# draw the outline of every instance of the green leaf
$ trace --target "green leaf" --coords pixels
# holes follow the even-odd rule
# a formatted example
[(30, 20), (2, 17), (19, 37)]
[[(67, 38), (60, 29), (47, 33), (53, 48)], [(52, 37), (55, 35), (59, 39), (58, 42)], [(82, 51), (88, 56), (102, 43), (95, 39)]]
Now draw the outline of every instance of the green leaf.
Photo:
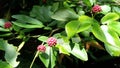
[(54, 2), (51, 9), (54, 13), (59, 7), (59, 2), (55, 2), (55, 4)]
[(5, 22), (7, 21), (4, 19), (0, 19), (0, 26), (3, 27)]
[(92, 32), (95, 37), (101, 41), (104, 42), (106, 41), (106, 38), (102, 30), (101, 29), (99, 24), (98, 23), (94, 23), (92, 27)]
[(75, 44), (71, 52), (71, 54), (72, 54), (81, 60), (86, 61), (88, 60), (88, 58), (86, 50), (84, 48), (80, 48), (81, 45), (80, 45), (76, 43)]
[(119, 15), (116, 13), (109, 13), (105, 15), (101, 20), (102, 24), (106, 24), (112, 21), (117, 20), (119, 19)]
[(83, 15), (79, 17), (79, 19), (80, 23), (79, 28), (77, 32), (78, 33), (86, 30), (90, 28), (92, 23), (96, 22), (91, 18), (87, 16)]
[(18, 52), (17, 52), (15, 47), (11, 44), (10, 45), (7, 41), (0, 39), (0, 45), (3, 49), (5, 52), (5, 60), (13, 67), (17, 67), (19, 63), (19, 62), (16, 61), (18, 54)]
[(13, 22), (14, 25), (25, 28), (42, 28), (44, 26), (40, 24), (38, 25), (37, 23), (36, 25), (34, 24), (27, 24), (19, 22)]
[(24, 15), (13, 15), (12, 18), (14, 18), (18, 20), (19, 21), (26, 23), (39, 25), (43, 25), (42, 22), (38, 20), (28, 16)]
[(0, 31), (5, 32), (10, 32), (10, 30), (9, 29), (5, 29), (1, 27), (0, 26)]
[(61, 37), (61, 39), (57, 39), (57, 43), (56, 47), (59, 48), (59, 52), (65, 54), (70, 55), (71, 49), (71, 48), (69, 44), (69, 42), (65, 42)]
[(105, 41), (105, 47), (108, 53), (112, 56), (120, 56), (120, 40), (118, 35), (113, 31), (107, 28), (109, 27), (106, 25), (102, 25), (101, 28), (104, 33), (105, 37), (106, 37), (107, 43)]
[(0, 37), (7, 37), (13, 34), (11, 33), (2, 33), (4, 34), (0, 34)]
[(16, 26), (18, 25), (13, 25), (13, 29), (17, 32), (18, 32), (23, 28)]
[(46, 68), (50, 68), (48, 67), (53, 68), (54, 68), (54, 67), (56, 63), (55, 64), (57, 53), (53, 48), (48, 46), (49, 45), (46, 45), (46, 49), (45, 53), (41, 53), (40, 52), (39, 57), (45, 66)]
[(50, 56), (51, 50), (50, 52), (51, 49), (50, 48), (52, 47), (46, 46), (46, 50), (45, 53), (40, 53), (39, 56), (40, 60), (42, 61), (46, 68), (48, 68), (50, 63)]
[(66, 24), (65, 29), (67, 34), (69, 38), (75, 35), (76, 34), (80, 24), (79, 21), (75, 20), (73, 21), (71, 21)]
[(29, 29), (25, 28), (27, 29), (23, 29), (19, 31), (24, 33), (27, 32), (25, 33), (30, 32), (36, 29), (28, 28)]
[(59, 22), (55, 20), (55, 21), (52, 22), (47, 25), (48, 26), (55, 26), (58, 22), (59, 24)]
[(8, 62), (3, 61), (0, 60), (0, 68), (14, 68), (7, 63)]
[(71, 38), (71, 39), (73, 43), (77, 43), (81, 42), (81, 37), (80, 39), (79, 35), (76, 36)]
[(81, 23), (77, 32), (78, 33), (79, 33), (88, 29), (92, 26), (91, 25), (90, 23), (82, 23), (82, 25)]
[(114, 41), (118, 47), (119, 45), (120, 47), (120, 40), (118, 34), (114, 31), (109, 29), (108, 31), (111, 36), (113, 37)]
[(54, 68), (54, 67), (56, 64), (57, 53), (54, 48), (51, 48), (51, 55), (50, 59), (51, 63), (50, 61), (51, 65), (50, 63), (50, 68)]
[(113, 56), (120, 56), (120, 47), (112, 45), (106, 44), (105, 43), (105, 48), (110, 55)]
[(59, 53), (64, 53), (62, 54), (70, 55), (70, 53), (66, 50), (67, 49), (63, 47), (65, 46), (57, 44), (56, 46), (59, 50)]
[(44, 30), (52, 30), (52, 28), (50, 27), (44, 27)]
[(37, 39), (44, 42), (48, 42), (46, 40), (49, 38), (45, 36), (41, 36)]
[(69, 9), (61, 9), (59, 10), (54, 14), (51, 16), (53, 19), (61, 21), (66, 21), (76, 19), (78, 18), (78, 16), (73, 10)]
[(83, 0), (83, 1), (86, 5), (90, 7), (94, 4), (96, 0)]
[(100, 13), (106, 14), (111, 11), (111, 7), (108, 5), (103, 5), (101, 6), (100, 6), (102, 10), (102, 12)]
[(108, 43), (115, 46), (120, 46), (120, 41), (119, 36), (116, 34), (117, 33), (109, 29), (107, 25), (102, 25), (101, 28), (104, 33), (105, 36)]
[(117, 12), (115, 13), (119, 14), (120, 17), (120, 13), (119, 10), (120, 12), (120, 7), (118, 6), (113, 6), (112, 8), (114, 12)]
[(108, 27), (106, 25), (102, 25), (101, 28), (103, 32), (108, 43), (110, 43), (112, 45), (116, 45), (113, 38), (110, 34), (109, 32), (108, 34)]
[(51, 10), (51, 6), (33, 6), (31, 13), (30, 11), (30, 16), (33, 17), (34, 17), (44, 23), (45, 22), (50, 22), (51, 21), (51, 17), (52, 13)]
[(84, 15), (80, 16), (78, 20), (82, 23), (89, 23), (87, 24), (91, 23), (94, 23), (95, 21), (95, 20), (88, 16)]
[(118, 33), (120, 37), (120, 22), (115, 21), (111, 21), (108, 25), (108, 27)]

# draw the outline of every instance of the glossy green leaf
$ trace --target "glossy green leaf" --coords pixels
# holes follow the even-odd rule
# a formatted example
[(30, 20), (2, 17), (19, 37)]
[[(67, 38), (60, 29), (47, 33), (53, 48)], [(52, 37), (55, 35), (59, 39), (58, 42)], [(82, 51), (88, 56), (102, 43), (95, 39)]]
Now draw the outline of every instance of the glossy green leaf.
[(71, 49), (71, 48), (69, 44), (69, 42), (66, 42), (62, 39), (57, 39), (57, 45), (56, 46), (59, 50), (59, 52), (65, 54), (70, 55)]
[(76, 21), (71, 21), (66, 24), (65, 28), (67, 35), (69, 38), (75, 35), (77, 32), (80, 24), (79, 21), (75, 20)]
[(77, 32), (78, 33), (79, 33), (88, 29), (92, 26), (91, 25), (90, 23), (82, 23), (82, 25), (81, 23)]
[(20, 31), (24, 33), (30, 32), (36, 29), (29, 28), (27, 29), (28, 28), (20, 30)]
[(30, 16), (33, 17), (34, 17), (44, 23), (46, 22), (50, 22), (51, 21), (51, 17), (52, 13), (51, 10), (51, 6), (33, 6), (31, 13), (30, 11)]
[(94, 23), (92, 27), (92, 32), (95, 37), (101, 41), (105, 42), (106, 40), (106, 38), (102, 30), (101, 29), (99, 24), (98, 23)]
[(23, 22), (21, 23), (25, 23), (34, 24), (43, 25), (41, 21), (38, 20), (33, 18), (26, 15), (13, 15), (12, 18), (18, 19), (16, 20)]
[(62, 54), (70, 55), (70, 53), (66, 50), (67, 49), (63, 47), (65, 46), (57, 44), (56, 46), (59, 50), (59, 53), (64, 53)]
[(3, 61), (0, 60), (0, 68), (14, 68), (7, 63), (8, 62)]
[(101, 28), (103, 32), (108, 43), (112, 45), (116, 45), (114, 41), (114, 39), (110, 34), (108, 31), (108, 29), (107, 25), (102, 25)]
[(76, 43), (75, 44), (71, 52), (72, 55), (73, 53), (73, 55), (81, 60), (86, 61), (88, 60), (88, 58), (86, 50), (84, 48), (80, 48), (81, 45), (80, 45)]
[(59, 22), (55, 20), (55, 21), (52, 22), (47, 25), (48, 26), (55, 26), (58, 22), (59, 24)]
[(37, 23), (36, 25), (34, 24), (27, 24), (19, 22), (13, 22), (14, 25), (25, 28), (42, 28), (44, 26), (40, 24), (38, 25)]
[(83, 1), (86, 5), (90, 7), (94, 4), (96, 0), (83, 0)]
[(86, 37), (90, 37), (91, 29), (92, 28), (89, 29), (84, 31), (80, 33), (82, 35), (80, 36)]
[(49, 38), (45, 36), (41, 36), (37, 38), (39, 39), (38, 40), (45, 42), (48, 42), (46, 40)]
[(111, 45), (107, 44), (105, 44), (105, 48), (110, 55), (113, 56), (120, 56), (120, 47), (118, 46)]
[(112, 8), (114, 12), (117, 12), (115, 13), (119, 14), (120, 17), (120, 13), (119, 10), (120, 12), (120, 7), (118, 6), (113, 6)]
[(54, 13), (59, 7), (59, 3), (57, 2), (55, 4), (54, 2), (51, 9)]
[(2, 33), (4, 34), (0, 34), (0, 37), (7, 37), (13, 34), (11, 33)]
[(120, 46), (120, 39), (118, 35), (115, 31), (109, 29), (108, 31), (113, 38), (115, 43), (116, 43), (117, 46)]
[(41, 53), (40, 52), (39, 57), (44, 64), (46, 68), (50, 68), (48, 67), (53, 68), (54, 68), (54, 67), (56, 63), (55, 64), (57, 54), (56, 50), (55, 52), (53, 48), (48, 46), (49, 45), (46, 45), (46, 49), (45, 53)]
[(85, 15), (81, 15), (83, 16), (80, 16), (78, 20), (81, 22), (79, 23), (89, 23), (87, 24), (91, 23), (94, 23), (95, 22), (94, 19), (93, 19), (90, 17)]
[(73, 10), (69, 9), (61, 9), (59, 10), (54, 14), (52, 16), (53, 19), (61, 21), (69, 21), (67, 20), (77, 19), (78, 17), (78, 16)]
[(79, 35), (76, 36), (71, 38), (71, 39), (73, 43), (77, 43), (81, 42), (81, 37), (80, 39)]
[(9, 29), (5, 29), (1, 27), (0, 26), (0, 31), (5, 32), (10, 32), (10, 30)]
[(0, 19), (0, 26), (3, 27), (5, 22), (7, 21), (4, 19)]
[(46, 68), (48, 68), (50, 63), (50, 57), (51, 49), (50, 48), (52, 47), (46, 46), (46, 50), (45, 53), (40, 53), (39, 56), (40, 60), (42, 61)]
[(17, 60), (18, 53), (16, 49), (13, 45), (8, 43), (7, 41), (0, 39), (0, 46), (4, 49), (5, 53), (5, 60), (13, 67), (17, 67), (19, 63), (20, 62), (15, 61)]
[(120, 56), (120, 41), (119, 37), (114, 31), (110, 30), (109, 30), (107, 25), (102, 25), (101, 28), (104, 33), (105, 37), (106, 37), (107, 43), (105, 41), (105, 47), (108, 52), (111, 56)]
[(108, 25), (108, 27), (118, 33), (120, 37), (120, 22), (115, 21), (111, 21)]
[(92, 23), (96, 22), (91, 18), (87, 16), (83, 15), (79, 17), (79, 19), (80, 23), (79, 28), (77, 32), (78, 33), (86, 30), (90, 28)]
[(106, 24), (112, 21), (117, 20), (119, 19), (119, 15), (116, 13), (109, 13), (105, 15), (101, 20), (102, 24)]
[(57, 50), (56, 52), (54, 48), (51, 48), (51, 54), (50, 61), (51, 65), (50, 63), (50, 68), (54, 68), (56, 64), (57, 52)]
[(102, 25), (101, 28), (104, 33), (105, 36), (108, 43), (115, 46), (120, 46), (120, 40), (118, 34), (112, 30), (109, 29), (107, 25)]
[(18, 25), (13, 25), (13, 29), (17, 32), (18, 32), (23, 28), (16, 26)]
[(100, 13), (106, 14), (111, 11), (111, 7), (108, 5), (101, 5), (100, 8), (101, 6), (102, 12)]

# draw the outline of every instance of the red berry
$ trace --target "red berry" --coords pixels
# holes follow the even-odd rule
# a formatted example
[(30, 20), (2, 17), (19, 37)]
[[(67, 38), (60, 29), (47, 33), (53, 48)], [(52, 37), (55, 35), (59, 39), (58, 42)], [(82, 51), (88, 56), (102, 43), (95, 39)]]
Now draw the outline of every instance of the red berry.
[(6, 29), (12, 27), (12, 23), (10, 22), (5, 22), (4, 27)]
[(48, 38), (47, 42), (48, 46), (52, 46), (51, 47), (56, 45), (57, 43), (57, 39), (53, 37), (49, 37), (51, 38)]
[(46, 51), (46, 47), (43, 45), (38, 45), (37, 50), (41, 52), (45, 52)]
[(93, 5), (92, 12), (96, 13), (102, 11), (101, 7), (99, 5), (95, 5), (94, 7)]

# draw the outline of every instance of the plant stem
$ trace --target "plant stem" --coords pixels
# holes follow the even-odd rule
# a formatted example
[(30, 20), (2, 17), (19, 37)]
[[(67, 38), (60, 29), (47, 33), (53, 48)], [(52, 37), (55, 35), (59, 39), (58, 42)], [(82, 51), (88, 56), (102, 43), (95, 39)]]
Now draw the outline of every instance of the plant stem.
[(52, 31), (49, 36), (49, 37), (52, 36), (53, 33), (59, 30), (59, 28), (53, 30)]
[(23, 42), (18, 46), (17, 52), (19, 52), (24, 45), (25, 43), (25, 41), (21, 41)]
[(37, 51), (32, 62), (30, 66), (30, 68), (32, 68), (33, 64), (39, 53), (39, 51)]

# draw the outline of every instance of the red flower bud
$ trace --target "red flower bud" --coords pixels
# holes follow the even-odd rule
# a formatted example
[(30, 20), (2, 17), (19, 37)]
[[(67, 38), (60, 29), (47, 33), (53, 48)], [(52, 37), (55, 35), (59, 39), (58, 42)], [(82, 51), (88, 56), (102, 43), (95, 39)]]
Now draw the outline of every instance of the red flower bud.
[(41, 52), (45, 52), (46, 51), (46, 47), (43, 45), (38, 45), (37, 50)]
[(57, 39), (53, 37), (49, 37), (51, 38), (48, 38), (47, 42), (48, 46), (52, 46), (51, 47), (56, 45), (57, 43)]
[(5, 22), (4, 27), (6, 29), (12, 27), (12, 23), (10, 22)]
[(92, 12), (96, 13), (102, 11), (101, 7), (98, 5), (96, 5), (92, 7)]

